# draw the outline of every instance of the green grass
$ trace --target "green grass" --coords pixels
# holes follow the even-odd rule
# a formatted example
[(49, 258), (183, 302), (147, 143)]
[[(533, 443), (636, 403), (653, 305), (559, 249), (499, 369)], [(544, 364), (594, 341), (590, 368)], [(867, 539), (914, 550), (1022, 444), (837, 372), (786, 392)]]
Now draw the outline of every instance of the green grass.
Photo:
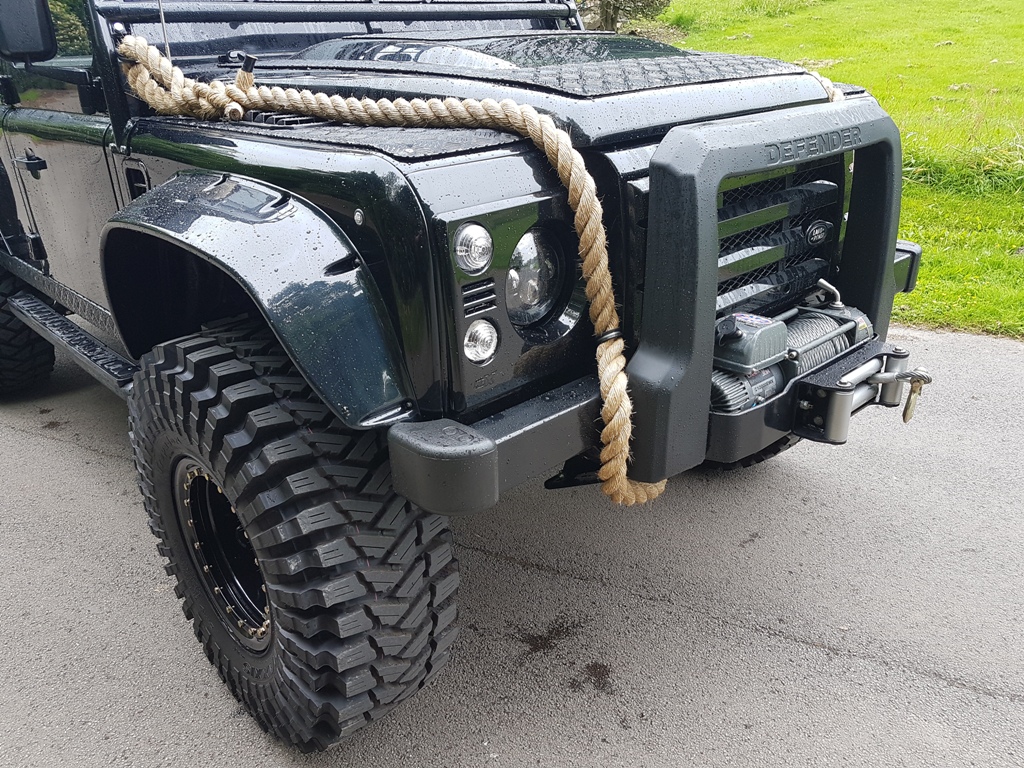
[(1024, 338), (1024, 205), (1018, 195), (1002, 192), (979, 196), (966, 195), (918, 184), (904, 186), (903, 212), (901, 220), (902, 237), (920, 242), (925, 250), (917, 290), (910, 294), (898, 294), (894, 310), (896, 321), (906, 324), (988, 333)]
[(925, 245), (925, 258), (916, 293), (898, 297), (896, 317), (901, 322), (1024, 337), (1024, 77), (1024, 8), (1020, 0), (983, 0), (969, 4), (953, 0), (904, 3), (883, 0), (677, 0), (660, 18), (688, 34), (683, 45), (697, 49), (764, 55), (795, 62), (837, 81), (864, 84), (893, 116), (903, 132), (905, 193), (902, 234)]
[(718, 0), (698, 0), (694, 2), (672, 2), (660, 18), (664, 22), (688, 32), (722, 28), (739, 20), (754, 18), (771, 18), (784, 16), (829, 0)]

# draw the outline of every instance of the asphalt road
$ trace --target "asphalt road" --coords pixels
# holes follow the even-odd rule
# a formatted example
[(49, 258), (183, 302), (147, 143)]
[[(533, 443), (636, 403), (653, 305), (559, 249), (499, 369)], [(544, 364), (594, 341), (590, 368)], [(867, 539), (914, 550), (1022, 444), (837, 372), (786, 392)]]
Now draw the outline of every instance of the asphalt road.
[(122, 403), (64, 360), (52, 382), (31, 397), (0, 403), (0, 766), (525, 766), (1024, 766), (1024, 526), (1020, 450), (1024, 437), (1018, 389), (1024, 378), (1024, 344), (975, 336), (899, 331), (895, 333), (936, 376), (909, 427), (892, 411), (873, 409), (855, 419), (850, 444), (840, 448), (802, 444), (770, 463), (736, 474), (691, 474), (674, 480), (663, 498), (646, 508), (615, 509), (593, 488), (547, 493), (537, 481), (509, 495), (491, 515), (455, 522), (463, 566), (462, 633), (454, 661), (437, 682), (390, 717), (325, 755), (299, 756), (262, 733), (229, 694), (202, 655), (161, 567), (137, 497)]

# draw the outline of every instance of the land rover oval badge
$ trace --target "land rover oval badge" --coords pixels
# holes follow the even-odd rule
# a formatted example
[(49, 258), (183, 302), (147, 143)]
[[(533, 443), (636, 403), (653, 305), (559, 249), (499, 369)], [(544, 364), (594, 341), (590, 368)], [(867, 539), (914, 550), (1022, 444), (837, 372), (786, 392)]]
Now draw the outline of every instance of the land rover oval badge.
[(805, 231), (806, 242), (812, 247), (820, 245), (827, 240), (831, 232), (832, 226), (829, 222), (822, 220), (817, 220), (808, 225)]

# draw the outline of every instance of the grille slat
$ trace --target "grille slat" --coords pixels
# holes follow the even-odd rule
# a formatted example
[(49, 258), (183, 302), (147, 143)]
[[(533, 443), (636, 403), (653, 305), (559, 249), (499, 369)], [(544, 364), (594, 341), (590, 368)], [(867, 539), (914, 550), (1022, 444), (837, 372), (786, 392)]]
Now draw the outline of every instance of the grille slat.
[(758, 244), (725, 253), (719, 258), (718, 276), (720, 284), (727, 280), (743, 277), (757, 269), (772, 265), (779, 261), (804, 254), (809, 247), (800, 228), (792, 228), (785, 231), (762, 239)]
[(497, 301), (493, 278), (462, 286), (462, 294), (464, 314), (467, 318), (497, 308)]
[(789, 298), (795, 298), (815, 284), (817, 280), (825, 276), (828, 268), (828, 263), (820, 259), (812, 259), (777, 271), (773, 268), (748, 274), (746, 282), (734, 285), (718, 295), (716, 302), (716, 312), (721, 314), (743, 311), (774, 305)]
[(726, 179), (721, 184), (718, 197), (719, 205), (718, 312), (747, 311), (757, 312), (798, 297), (821, 277), (825, 277), (838, 251), (844, 203), (844, 174), (845, 156), (840, 155), (818, 162)]
[(818, 180), (759, 196), (750, 198), (740, 203), (719, 208), (719, 237), (723, 238), (815, 209), (836, 203), (838, 196), (838, 185), (833, 182), (824, 180)]
[(328, 123), (325, 119), (314, 116), (310, 116), (288, 113), (280, 113), (262, 110), (249, 110), (243, 115), (242, 122), (247, 122), (276, 127), (300, 127)]

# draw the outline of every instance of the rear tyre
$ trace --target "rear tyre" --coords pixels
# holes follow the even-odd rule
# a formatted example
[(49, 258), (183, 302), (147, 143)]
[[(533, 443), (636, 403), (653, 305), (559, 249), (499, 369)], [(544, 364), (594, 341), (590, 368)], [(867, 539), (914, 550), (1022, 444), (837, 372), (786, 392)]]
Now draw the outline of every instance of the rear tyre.
[(27, 326), (9, 310), (7, 299), (27, 288), (26, 284), (6, 270), (0, 267), (0, 396), (11, 394), (24, 390), (45, 380), (53, 369), (55, 361), (54, 349), (52, 345)]
[(262, 323), (242, 319), (217, 324), (200, 334), (158, 346), (143, 358), (129, 401), (130, 435), (146, 509), (186, 613), (213, 666), (261, 726), (305, 751), (322, 749), (386, 712), (425, 685), (444, 666), (457, 632), (455, 598), (459, 577), (446, 518), (423, 512), (393, 492), (385, 441), (380, 433), (350, 432), (319, 402)]

